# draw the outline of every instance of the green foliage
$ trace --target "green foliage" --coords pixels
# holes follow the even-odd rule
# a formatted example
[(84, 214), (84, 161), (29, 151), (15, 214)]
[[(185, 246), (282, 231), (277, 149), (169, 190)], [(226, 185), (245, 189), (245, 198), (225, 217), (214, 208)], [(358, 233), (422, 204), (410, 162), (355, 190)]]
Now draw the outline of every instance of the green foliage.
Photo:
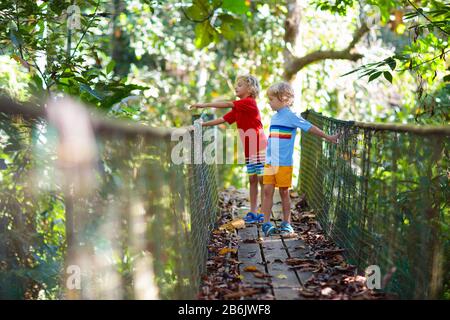
[[(375, 80), (383, 73), (385, 75), (385, 79), (392, 83), (393, 74), (388, 70), (384, 70), (388, 65), (391, 71), (403, 72), (408, 70), (417, 74), (418, 80), (418, 99), (420, 100), (425, 90), (424, 83), (432, 84), (439, 74), (444, 72), (449, 51), (450, 35), (450, 6), (444, 2), (434, 1), (428, 1), (422, 4), (424, 7), (416, 7), (413, 2), (408, 1), (410, 5), (403, 17), (404, 23), (410, 23), (410, 27), (414, 32), (412, 43), (404, 48), (402, 52), (378, 62), (366, 64), (344, 75), (348, 75), (354, 72), (359, 72), (361, 77), (368, 77), (368, 82)], [(385, 23), (389, 22), (389, 17), (393, 10), (401, 4), (396, 1), (383, 1), (379, 2), (368, 2), (379, 7), (381, 13), (382, 21)], [(330, 7), (326, 9), (333, 11)]]
[[(242, 21), (237, 16), (245, 14), (249, 12), (249, 8), (247, 5), (245, 0), (225, 0), (221, 1), (217, 0), (194, 0), (191, 5), (184, 12), (185, 16), (192, 21), (197, 23), (195, 30), (196, 37), (195, 42), (196, 46), (200, 49), (206, 47), (213, 42), (217, 44), (220, 40), (219, 35), (221, 35), (228, 40), (233, 40), (239, 33), (243, 31), (243, 26)], [(219, 20), (219, 23), (214, 23)]]
[(0, 123), (0, 161), (3, 165), (0, 172), (0, 285), (0, 297), (4, 299), (26, 299), (57, 298), (60, 290), (60, 277), (65, 249), (65, 227), (64, 206), (61, 196), (57, 193), (41, 194), (30, 178), (40, 161), (49, 161), (44, 159), (39, 160), (32, 156), (32, 144), (33, 135), (39, 136), (37, 126), (19, 121), (12, 122), (1, 114)]
[[(105, 40), (94, 35), (101, 27), (102, 21), (98, 14), (99, 9), (108, 8), (108, 1), (92, 1), (79, 3), (81, 12), (80, 21), (80, 29), (70, 29), (67, 20), (67, 8), (70, 3), (62, 2), (44, 2), (39, 5), (34, 1), (28, 0), (19, 2), (15, 1), (7, 1), (1, 9), (0, 43), (2, 44), (2, 53), (10, 56), (28, 69), (31, 76), (29, 84), (34, 101), (39, 102), (53, 91), (61, 92), (78, 97), (87, 104), (94, 105), (107, 110), (122, 99), (137, 90), (142, 90), (147, 87), (129, 84), (126, 79), (115, 79), (113, 71), (116, 63), (112, 60), (102, 66), (98, 56), (102, 50), (109, 51), (108, 47), (102, 47), (101, 42)], [(88, 56), (94, 56), (94, 63), (86, 61)], [(41, 60), (45, 51), (46, 61)]]
[(330, 11), (334, 13), (337, 13), (341, 15), (345, 15), (347, 12), (347, 7), (352, 7), (354, 2), (353, 0), (338, 0), (330, 1), (316, 0), (312, 2), (314, 3), (318, 9), (325, 11)]

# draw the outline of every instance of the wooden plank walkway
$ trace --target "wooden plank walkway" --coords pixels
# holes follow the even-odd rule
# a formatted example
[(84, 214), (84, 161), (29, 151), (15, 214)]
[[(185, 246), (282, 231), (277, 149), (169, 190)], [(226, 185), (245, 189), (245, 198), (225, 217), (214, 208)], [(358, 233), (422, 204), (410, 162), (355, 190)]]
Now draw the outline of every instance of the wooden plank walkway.
[[(305, 253), (307, 246), (301, 239), (296, 238), (284, 239), (278, 235), (267, 238), (264, 237), (261, 229), (261, 224), (247, 224), (246, 228), (238, 230), (238, 234), (240, 238), (238, 249), (238, 260), (243, 263), (240, 266), (240, 271), (244, 281), (253, 287), (260, 288), (266, 288), (277, 300), (286, 300), (303, 299), (299, 292), (304, 286), (305, 282), (311, 277), (312, 272), (301, 272), (289, 266), (286, 262), (287, 259), (293, 258), (306, 259)], [(278, 227), (281, 221), (280, 217), (282, 217), (281, 202), (277, 191), (274, 197), (274, 203), (272, 219)], [(247, 201), (243, 201), (238, 209), (237, 218), (243, 218), (249, 209)], [(255, 266), (258, 271), (254, 272)]]
[[(218, 223), (218, 230), (214, 230), (211, 241), (208, 247), (210, 256), (207, 263), (208, 273), (204, 275), (199, 294), (199, 299), (237, 299), (268, 300), (337, 299), (341, 300), (356, 299), (385, 299), (396, 296), (367, 288), (365, 274), (345, 260), (345, 249), (340, 247), (325, 235), (312, 209), (305, 210), (306, 199), (295, 195), (291, 199), (292, 226), (297, 233), (297, 237), (283, 238), (279, 235), (264, 238), (260, 224), (244, 224), (242, 219), (249, 210), (248, 190), (230, 187), (221, 193), (221, 217)], [(277, 190), (274, 196), (273, 214), (271, 219), (278, 227), (281, 222), (282, 213), (279, 195)]]

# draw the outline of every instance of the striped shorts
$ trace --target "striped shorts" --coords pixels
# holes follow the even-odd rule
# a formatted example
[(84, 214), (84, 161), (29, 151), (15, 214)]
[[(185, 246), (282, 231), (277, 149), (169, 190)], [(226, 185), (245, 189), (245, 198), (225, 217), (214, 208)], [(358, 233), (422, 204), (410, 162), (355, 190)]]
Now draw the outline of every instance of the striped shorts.
[(248, 162), (246, 163), (247, 173), (249, 175), (254, 175), (263, 176), (264, 172), (264, 163), (262, 162)]
[(254, 155), (247, 158), (246, 159), (247, 174), (250, 175), (254, 175), (263, 176), (264, 172), (265, 158), (265, 153), (264, 151), (260, 152), (259, 151), (257, 155)]

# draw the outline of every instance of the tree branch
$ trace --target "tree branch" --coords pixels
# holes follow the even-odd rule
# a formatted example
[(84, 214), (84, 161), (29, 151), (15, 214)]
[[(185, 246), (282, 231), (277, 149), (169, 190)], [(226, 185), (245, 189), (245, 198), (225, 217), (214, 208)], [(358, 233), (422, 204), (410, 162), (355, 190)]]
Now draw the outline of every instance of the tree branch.
[(353, 53), (352, 50), (355, 46), (361, 39), (369, 30), (368, 26), (364, 22), (359, 29), (355, 32), (352, 40), (345, 50), (320, 50), (312, 52), (302, 57), (295, 57), (292, 53), (288, 52), (285, 57), (285, 71), (284, 78), (289, 81), (302, 69), (308, 65), (322, 60), (329, 59), (338, 59), (356, 61), (362, 58), (364, 56), (357, 53)]

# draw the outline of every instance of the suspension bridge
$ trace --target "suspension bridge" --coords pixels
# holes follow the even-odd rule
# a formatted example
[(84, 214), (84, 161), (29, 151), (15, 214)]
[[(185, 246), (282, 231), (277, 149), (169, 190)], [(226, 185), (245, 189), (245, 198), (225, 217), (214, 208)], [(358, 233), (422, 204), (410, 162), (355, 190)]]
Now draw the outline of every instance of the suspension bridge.
[[(52, 111), (3, 99), (0, 103), (0, 271), (0, 296), (14, 295), (33, 299), (52, 285), (59, 290), (53, 296), (63, 299), (190, 299), (214, 297), (201, 289), (211, 270), (212, 248), (211, 241), (222, 232), (229, 233), (228, 250), (219, 262), (224, 271), (236, 276), (228, 281), (243, 282), (235, 289), (244, 294), (235, 295), (230, 286), (220, 298), (273, 299), (323, 298), (336, 291), (335, 287), (320, 288), (326, 260), (334, 260), (333, 268), (361, 275), (368, 266), (377, 265), (384, 276), (383, 290), (403, 299), (441, 299), (449, 289), (450, 234), (449, 193), (449, 126), (420, 126), (408, 124), (382, 124), (345, 121), (326, 117), (309, 109), (302, 115), (325, 132), (343, 132), (339, 145), (326, 144), (312, 135), (302, 134), (298, 194), (306, 198), (293, 198), (294, 221), (300, 237), (293, 239), (261, 239), (259, 225), (249, 225), (234, 231), (220, 231), (220, 224), (241, 217), (246, 209), (244, 191), (230, 189), (224, 193), (219, 186), (223, 169), (213, 164), (174, 164), (171, 155), (175, 143), (171, 138), (175, 129), (153, 128), (123, 120), (114, 120), (74, 107), (72, 117), (63, 116), (64, 110)], [(348, 293), (355, 284), (335, 283)], [(319, 237), (323, 243), (317, 247), (316, 241)], [(311, 286), (319, 287), (319, 296)], [(277, 207), (272, 218), (277, 221)]]

